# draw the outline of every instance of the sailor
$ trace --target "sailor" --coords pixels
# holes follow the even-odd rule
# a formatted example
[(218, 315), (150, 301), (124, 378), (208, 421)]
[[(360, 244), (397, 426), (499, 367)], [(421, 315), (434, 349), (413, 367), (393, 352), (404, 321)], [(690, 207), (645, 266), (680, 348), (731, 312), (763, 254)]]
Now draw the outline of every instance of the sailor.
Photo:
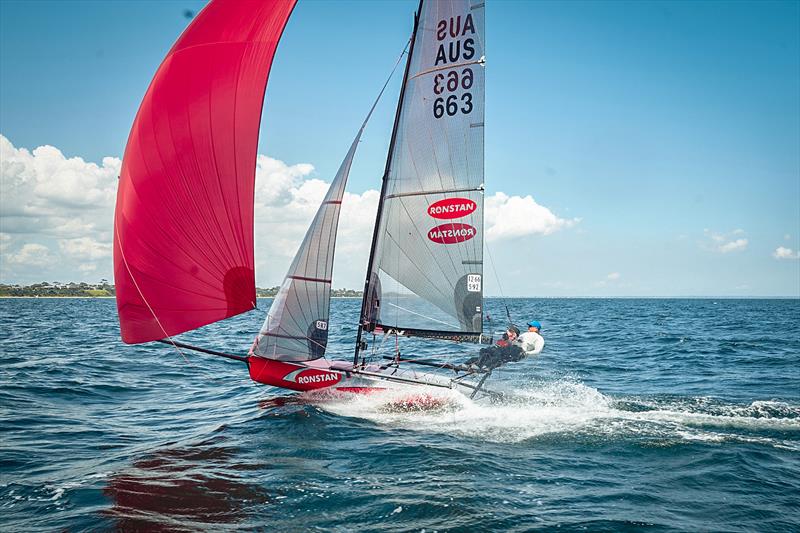
[(478, 356), (472, 357), (464, 363), (468, 368), (473, 366), (485, 370), (491, 370), (509, 362), (522, 360), (526, 355), (519, 341), (520, 330), (515, 326), (511, 324), (507, 329), (502, 338), (495, 343), (495, 345), (481, 349)]
[(544, 340), (540, 332), (541, 330), (541, 326), (540, 322), (534, 320), (527, 323), (528, 327), (528, 331), (522, 334), (519, 338), (519, 342), (526, 356), (537, 355), (541, 352), (544, 346)]

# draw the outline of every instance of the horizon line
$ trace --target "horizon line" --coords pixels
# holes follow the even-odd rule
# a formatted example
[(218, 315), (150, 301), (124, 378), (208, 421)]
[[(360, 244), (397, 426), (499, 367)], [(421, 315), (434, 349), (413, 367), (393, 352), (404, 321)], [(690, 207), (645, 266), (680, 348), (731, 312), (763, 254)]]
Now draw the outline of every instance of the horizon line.
[[(693, 295), (682, 294), (684, 295), (537, 295), (533, 296), (527, 295), (483, 295), (483, 298), (506, 299), (558, 299), (639, 299), (800, 299), (800, 294), (784, 295)], [(65, 285), (83, 283), (89, 285), (101, 285), (103, 280), (95, 282), (83, 281), (68, 281), (64, 282), (54, 281), (42, 281), (25, 284), (18, 283), (0, 282), (0, 285), (24, 287), (43, 283)], [(363, 289), (338, 288), (332, 287), (336, 291), (363, 292)], [(279, 288), (280, 284), (270, 287), (261, 287), (257, 285), (255, 289), (262, 290)], [(106, 284), (114, 286), (114, 283), (106, 280)]]

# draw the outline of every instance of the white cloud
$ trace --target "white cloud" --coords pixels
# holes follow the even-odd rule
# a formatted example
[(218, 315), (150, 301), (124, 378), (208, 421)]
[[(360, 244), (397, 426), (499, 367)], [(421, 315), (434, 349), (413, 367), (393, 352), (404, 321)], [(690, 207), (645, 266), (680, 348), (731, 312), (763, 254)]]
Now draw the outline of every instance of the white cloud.
[[(113, 212), (121, 160), (106, 156), (100, 166), (77, 157), (68, 158), (53, 146), (41, 146), (31, 151), (13, 146), (9, 139), (0, 134), (0, 158), (2, 165), (2, 180), (0, 184), (0, 246), (4, 256), (0, 278), (14, 282), (43, 281), (52, 275), (64, 280), (77, 279), (111, 278), (112, 261)], [(258, 155), (256, 164), (255, 219), (257, 283), (262, 286), (279, 284), (329, 186), (332, 176), (321, 179), (314, 176), (314, 166), (307, 163), (291, 164), (263, 155)], [(379, 195), (377, 190), (367, 190), (361, 194), (345, 192), (340, 216), (334, 282), (337, 287), (360, 287), (363, 282)], [(575, 225), (580, 219), (562, 219), (530, 197), (511, 196), (499, 192), (485, 199), (487, 241), (535, 234), (546, 235)]]
[(121, 165), (121, 159), (109, 157), (104, 158), (102, 167), (78, 157), (66, 158), (57, 148), (47, 145), (38, 147), (31, 152), (24, 148), (15, 148), (8, 138), (0, 135), (0, 216), (34, 218), (40, 229), (56, 227), (71, 216), (87, 210), (113, 208), (117, 179)]
[(617, 283), (621, 280), (622, 275), (618, 272), (612, 272), (607, 274), (605, 278), (600, 281), (595, 283), (595, 287), (604, 287), (609, 286), (618, 287), (624, 286), (626, 285)]
[[(261, 202), (261, 209), (256, 210), (257, 250), (270, 250), (269, 256), (258, 251), (257, 273), (259, 285), (277, 285), (284, 274), (330, 184), (317, 178), (304, 179), (307, 174), (297, 173), (289, 181), (282, 169), (274, 188), (284, 187), (280, 199), (271, 205)], [(334, 286), (339, 287), (360, 287), (363, 283), (379, 195), (378, 190), (368, 190), (361, 194), (345, 193), (342, 204), (336, 248), (336, 262), (334, 268)], [(485, 210), (487, 239), (493, 240), (535, 234), (549, 234), (577, 223), (578, 219), (567, 220), (559, 218), (548, 209), (536, 203), (532, 197), (509, 196), (499, 192), (486, 199)], [(306, 169), (310, 172), (312, 167), (308, 165)]]
[[(370, 245), (378, 205), (379, 191), (375, 190), (369, 190), (361, 194), (345, 193), (343, 200), (340, 218), (340, 229), (337, 244), (337, 251), (347, 255), (360, 253), (364, 255), (363, 267), (366, 268), (367, 255)], [(364, 272), (359, 277), (364, 278)]]
[(517, 237), (535, 234), (547, 235), (564, 228), (568, 228), (578, 223), (581, 219), (564, 219), (557, 216), (548, 208), (539, 204), (529, 195), (524, 197), (516, 196), (509, 196), (500, 191), (485, 199), (485, 214), (486, 236), (488, 241)]
[(796, 252), (789, 248), (780, 246), (773, 252), (772, 256), (776, 259), (782, 260), (783, 259), (791, 260), (800, 258), (800, 252)]
[(702, 245), (706, 249), (720, 253), (727, 253), (746, 250), (748, 243), (748, 239), (743, 237), (736, 237), (745, 233), (743, 229), (736, 229), (727, 234), (719, 233), (708, 229), (704, 229), (704, 233), (707, 239)]
[(256, 207), (280, 206), (292, 200), (292, 189), (314, 171), (313, 165), (304, 163), (292, 165), (288, 165), (284, 162), (264, 155), (258, 155), (256, 165)]
[[(255, 220), (256, 232), (257, 281), (260, 286), (271, 286), (279, 284), (284, 275), (331, 183), (315, 178), (306, 178), (313, 168), (309, 165), (294, 165), (295, 172), (286, 172), (282, 166), (275, 165), (278, 174), (270, 174), (265, 170), (262, 177), (269, 187), (282, 192), (271, 196), (270, 201), (265, 201), (257, 195)], [(377, 190), (369, 190), (360, 194), (346, 192), (343, 199), (336, 245), (336, 257), (334, 267), (334, 283), (336, 287), (360, 287), (363, 281), (379, 195)]]
[(571, 288), (571, 284), (567, 283), (563, 281), (544, 281), (546, 282), (541, 282), (541, 286), (551, 289), (567, 289)]
[(36, 272), (46, 266), (43, 257), (52, 262), (51, 267), (59, 269), (59, 276), (72, 277), (80, 264), (93, 263), (107, 278), (111, 271), (110, 252), (114, 203), (121, 162), (119, 158), (105, 157), (101, 166), (78, 157), (66, 158), (59, 149), (51, 146), (41, 146), (31, 151), (14, 147), (9, 139), (0, 134), (0, 221), (4, 234), (2, 252), (6, 256), (0, 277), (16, 280), (21, 278), (31, 281), (43, 281), (44, 273)]
[(7, 262), (12, 265), (18, 265), (24, 267), (44, 267), (48, 266), (52, 263), (54, 258), (47, 247), (43, 245), (35, 243), (25, 243), (18, 251), (7, 256)]
[(718, 247), (718, 251), (725, 253), (736, 251), (740, 251), (746, 249), (749, 241), (745, 238), (742, 238), (727, 242), (726, 242)]
[[(59, 247), (62, 253), (77, 259), (87, 260), (95, 260), (110, 257), (112, 253), (112, 245), (109, 243), (101, 243), (89, 237), (79, 237), (81, 238), (63, 239), (59, 241)], [(84, 272), (86, 269), (85, 265), (82, 264)]]

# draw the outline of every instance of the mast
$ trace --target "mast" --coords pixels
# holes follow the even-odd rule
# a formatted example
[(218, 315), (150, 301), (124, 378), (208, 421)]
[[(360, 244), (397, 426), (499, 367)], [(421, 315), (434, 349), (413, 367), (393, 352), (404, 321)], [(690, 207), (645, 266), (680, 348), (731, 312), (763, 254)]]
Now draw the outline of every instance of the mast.
[(345, 187), (360, 140), (369, 120), (392, 77), (402, 61), (405, 49), (396, 62), (356, 135), (313, 220), (272, 303), (264, 323), (251, 350), (251, 355), (282, 361), (309, 361), (323, 357), (327, 347), (329, 327), (331, 287), (337, 231)]
[(407, 61), (397, 107), (382, 183), (374, 227), (365, 281), (354, 353), (354, 365), (358, 363), (358, 358), (361, 346), (364, 325), (363, 321), (368, 303), (371, 276), (379, 230), (387, 183), (401, 115), (410, 66), (415, 44), (419, 20), (422, 10), (422, 5), (424, 0), (420, 0), (419, 5), (414, 17), (414, 23)]

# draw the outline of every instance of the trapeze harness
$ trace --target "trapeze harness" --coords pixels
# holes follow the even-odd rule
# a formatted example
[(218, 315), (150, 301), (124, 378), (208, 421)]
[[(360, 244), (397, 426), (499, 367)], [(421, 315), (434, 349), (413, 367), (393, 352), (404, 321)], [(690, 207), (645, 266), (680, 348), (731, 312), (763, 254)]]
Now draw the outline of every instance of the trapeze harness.
[(513, 342), (510, 342), (506, 334), (495, 345), (487, 347), (481, 349), (478, 356), (468, 359), (465, 364), (470, 365), (474, 364), (483, 369), (490, 370), (501, 366), (507, 363), (519, 361), (525, 358), (525, 352), (521, 346)]

